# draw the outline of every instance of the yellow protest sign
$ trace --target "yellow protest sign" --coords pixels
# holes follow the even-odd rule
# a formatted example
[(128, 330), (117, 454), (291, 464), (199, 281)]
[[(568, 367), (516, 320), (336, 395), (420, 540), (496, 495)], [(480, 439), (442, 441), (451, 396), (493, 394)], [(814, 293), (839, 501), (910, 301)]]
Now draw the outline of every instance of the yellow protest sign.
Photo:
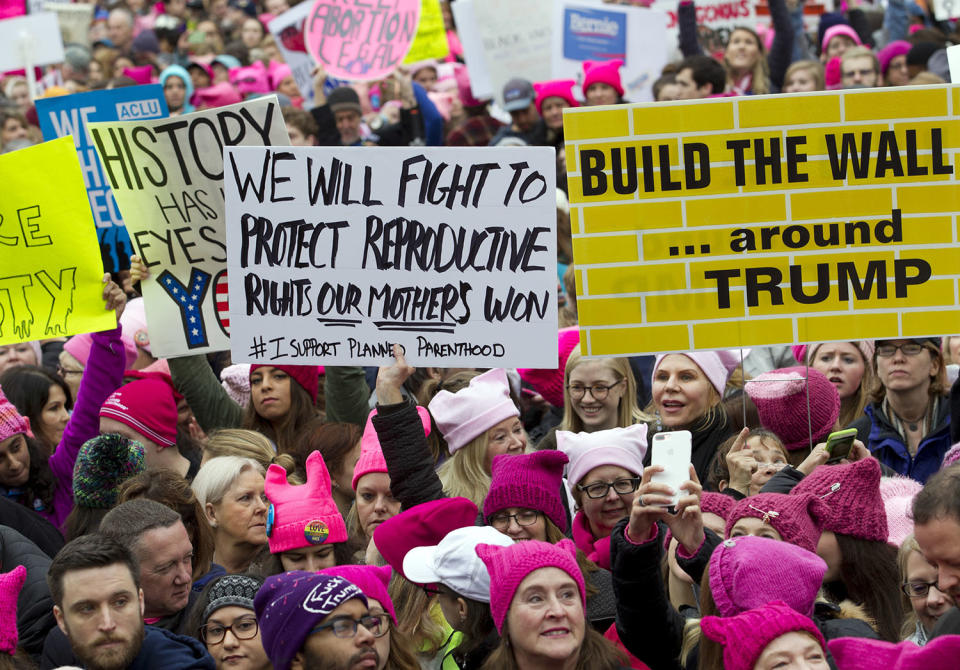
[(72, 136), (62, 138), (0, 156), (0, 183), (3, 187), (0, 203), (0, 345), (103, 330), (117, 326), (115, 314), (105, 311), (102, 296), (103, 264), (85, 185)]
[(956, 155), (960, 145), (960, 86), (928, 86), (644, 104), (565, 110), (564, 125), (582, 352), (593, 355), (615, 355), (883, 337), (908, 337), (960, 331), (958, 215), (960, 208)]
[(429, 59), (442, 59), (448, 55), (449, 49), (442, 15), (439, 0), (422, 0), (420, 18), (414, 40), (408, 52), (403, 61), (404, 64), (410, 64)]

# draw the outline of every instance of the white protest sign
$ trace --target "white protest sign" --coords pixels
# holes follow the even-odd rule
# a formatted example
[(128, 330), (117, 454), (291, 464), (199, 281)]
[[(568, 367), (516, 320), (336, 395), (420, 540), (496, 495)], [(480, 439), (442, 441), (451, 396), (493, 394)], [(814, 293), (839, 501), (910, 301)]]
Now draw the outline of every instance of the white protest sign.
[[(695, 7), (697, 23), (699, 30), (708, 29), (712, 35), (711, 42), (716, 44), (721, 49), (725, 46), (733, 29), (738, 26), (754, 27), (757, 22), (756, 3), (752, 0), (697, 0)], [(668, 50), (678, 46), (679, 32), (677, 12), (678, 2), (674, 0), (654, 0), (650, 8), (666, 13), (668, 20), (665, 34)]]
[(159, 324), (150, 330), (152, 353), (158, 357), (173, 357), (229, 349), (229, 313), (226, 299), (226, 259), (223, 187), (223, 146), (257, 146), (290, 144), (276, 95), (237, 104), (165, 119), (91, 123), (87, 125), (132, 242), (151, 273), (143, 288), (148, 325)]
[(303, 107), (308, 110), (315, 106), (311, 73), (316, 64), (307, 52), (303, 32), (304, 22), (312, 6), (313, 2), (301, 2), (273, 19), (268, 24), (268, 28), (273, 36), (283, 56), (285, 63), (290, 67), (296, 83), (304, 100)]
[(64, 49), (56, 13), (38, 13), (11, 18), (0, 21), (0, 57), (0, 71), (6, 71), (61, 63), (64, 59)]
[(557, 312), (555, 160), (551, 147), (479, 148), (466, 152), (453, 148), (354, 148), (310, 147), (274, 148), (227, 147), (224, 155), (232, 360), (271, 364), (383, 365), (392, 362), (392, 343), (402, 344), (408, 361), (415, 365), (555, 368), (557, 364)]
[(945, 21), (952, 18), (960, 17), (960, 1), (956, 0), (933, 0), (933, 10), (934, 16), (937, 21)]
[[(587, 61), (602, 61), (618, 58), (624, 61), (620, 74), (625, 99), (631, 102), (653, 101), (652, 87), (666, 63), (668, 46), (665, 29), (668, 19), (662, 11), (624, 5), (613, 5), (591, 0), (577, 0), (553, 4), (553, 16), (552, 79), (574, 79), (581, 84), (583, 80), (582, 62)], [(579, 96), (579, 86), (574, 90)]]
[(54, 13), (57, 17), (61, 32), (62, 39), (65, 44), (75, 43), (90, 46), (89, 30), (95, 7), (93, 4), (81, 3), (45, 2), (44, 7), (45, 11)]
[(450, 5), (457, 27), (457, 33), (463, 47), (464, 57), (469, 73), (471, 91), (475, 98), (483, 100), (494, 98), (494, 88), (486, 65), (481, 37), (476, 27), (476, 19), (474, 9), (473, 0), (458, 0)]

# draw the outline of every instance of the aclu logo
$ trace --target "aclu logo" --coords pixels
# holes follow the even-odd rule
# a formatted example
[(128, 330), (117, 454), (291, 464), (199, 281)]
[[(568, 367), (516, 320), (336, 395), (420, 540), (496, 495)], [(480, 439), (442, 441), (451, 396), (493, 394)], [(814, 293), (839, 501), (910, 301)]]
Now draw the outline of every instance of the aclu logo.
[(116, 104), (117, 120), (121, 121), (158, 118), (163, 116), (159, 100), (155, 99), (144, 99), (146, 100), (129, 101)]
[(607, 37), (617, 37), (620, 29), (620, 24), (617, 22), (605, 17), (599, 18), (583, 15), (574, 11), (570, 11), (568, 16), (570, 20), (569, 29), (572, 33), (600, 35)]

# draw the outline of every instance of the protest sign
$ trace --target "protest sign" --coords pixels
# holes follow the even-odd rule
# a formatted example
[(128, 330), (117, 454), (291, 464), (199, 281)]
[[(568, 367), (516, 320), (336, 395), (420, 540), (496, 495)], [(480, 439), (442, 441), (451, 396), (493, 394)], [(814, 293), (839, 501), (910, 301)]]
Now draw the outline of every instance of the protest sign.
[[(738, 26), (756, 26), (757, 9), (755, 0), (697, 0), (696, 5), (696, 17), (701, 44), (706, 52), (710, 53), (724, 48), (733, 29)], [(665, 35), (668, 48), (678, 44), (679, 34), (677, 11), (678, 3), (674, 0), (655, 0), (649, 7), (666, 14), (668, 18)]]
[(257, 146), (290, 144), (276, 96), (271, 96), (163, 120), (88, 123), (92, 139), (137, 252), (152, 274), (142, 283), (148, 324), (162, 324), (151, 332), (151, 352), (158, 357), (172, 357), (229, 349), (229, 312), (218, 305), (216, 287), (222, 285), (226, 272), (223, 185), (223, 147), (239, 145)]
[[(665, 35), (666, 15), (659, 11), (640, 7), (606, 4), (597, 0), (575, 0), (555, 3), (553, 7), (552, 76), (558, 79), (573, 79), (581, 84), (583, 80), (582, 62), (587, 61), (602, 61), (618, 58), (624, 61), (620, 74), (625, 99), (633, 102), (653, 101), (652, 86), (666, 63), (668, 45)], [(579, 85), (575, 90), (579, 94)]]
[(494, 98), (494, 89), (485, 61), (484, 48), (481, 36), (477, 29), (477, 21), (474, 10), (473, 0), (458, 0), (450, 6), (457, 27), (457, 31), (463, 51), (463, 56), (468, 68), (471, 92), (477, 99), (485, 100)]
[(954, 115), (960, 101), (960, 87), (932, 86), (750, 97), (569, 110), (564, 115), (572, 227), (582, 348), (588, 354), (613, 355), (885, 337), (910, 337), (960, 330), (957, 281), (960, 269), (956, 214), (960, 205), (954, 155), (960, 144), (960, 123)]
[(52, 13), (46, 12), (16, 17), (0, 21), (0, 44), (5, 45), (0, 51), (0, 72), (31, 67), (39, 67), (63, 62), (64, 58), (63, 44), (56, 15)]
[(316, 0), (307, 15), (304, 27), (304, 36), (308, 52), (313, 59), (324, 67), (332, 76), (349, 80), (370, 81), (383, 78), (401, 64), (416, 36), (420, 13), (420, 0), (396, 0), (387, 6), (375, 5), (365, 0)]
[(443, 59), (448, 55), (449, 51), (445, 28), (439, 0), (422, 0), (421, 4), (420, 17), (416, 35), (412, 45), (403, 61), (404, 64), (410, 64), (429, 59)]
[(89, 30), (95, 7), (91, 4), (84, 3), (44, 2), (44, 11), (53, 12), (56, 16), (61, 32), (62, 39), (65, 44), (72, 44), (90, 45)]
[(945, 21), (960, 16), (960, 1), (956, 0), (933, 0), (933, 10), (934, 18), (938, 21)]
[(129, 257), (132, 252), (131, 242), (101, 164), (96, 154), (88, 127), (89, 122), (165, 118), (168, 112), (162, 88), (158, 83), (144, 86), (126, 87), (38, 99), (36, 105), (40, 126), (46, 140), (72, 135), (86, 185), (89, 202), (97, 232), (105, 271), (113, 272), (129, 268)]
[(315, 105), (311, 72), (316, 65), (307, 52), (303, 32), (304, 23), (311, 6), (310, 2), (301, 2), (270, 21), (268, 27), (276, 42), (286, 63), (290, 68), (304, 101), (303, 105), (304, 109), (312, 109)]
[(0, 155), (0, 179), (4, 193), (0, 203), (0, 333), (0, 345), (91, 332), (116, 327), (116, 314), (105, 311), (102, 296), (102, 268), (84, 183), (73, 142), (68, 137)]
[(258, 363), (380, 365), (392, 362), (392, 343), (402, 344), (408, 361), (415, 365), (521, 366), (556, 368), (557, 312), (555, 162), (551, 148), (480, 148), (465, 152), (452, 148), (229, 148), (225, 152), (228, 275), (233, 360)]

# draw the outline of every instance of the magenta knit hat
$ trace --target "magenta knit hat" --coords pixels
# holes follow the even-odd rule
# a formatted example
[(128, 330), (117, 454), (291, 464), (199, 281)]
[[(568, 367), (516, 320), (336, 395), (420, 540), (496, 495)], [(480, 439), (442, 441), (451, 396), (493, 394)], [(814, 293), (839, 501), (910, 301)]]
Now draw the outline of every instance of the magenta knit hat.
[(824, 502), (812, 495), (795, 496), (773, 493), (763, 493), (740, 500), (728, 515), (725, 534), (728, 538), (737, 521), (746, 517), (758, 518), (771, 525), (780, 535), (784, 541), (798, 546), (815, 553), (821, 533), (820, 520), (827, 512)]
[(519, 411), (512, 401), (506, 373), (502, 368), (495, 368), (471, 379), (468, 386), (455, 393), (444, 390), (439, 391), (429, 403), (429, 409), (452, 454), (497, 424), (511, 417), (519, 417)]
[(374, 531), (374, 543), (381, 555), (391, 567), (406, 578), (403, 568), (403, 559), (412, 548), (423, 546), (436, 546), (453, 530), (473, 525), (477, 522), (478, 510), (474, 502), (462, 497), (445, 498), (416, 505), (381, 523)]
[(225, 106), (242, 102), (243, 98), (234, 86), (226, 81), (224, 81), (204, 88), (197, 89), (193, 98), (195, 104), (199, 106), (212, 108)]
[(278, 365), (254, 364), (249, 367), (251, 376), (257, 369), (265, 367), (273, 367), (283, 371), (295, 380), (309, 395), (316, 403), (319, 387), (319, 367), (311, 365)]
[(700, 622), (701, 630), (705, 636), (723, 646), (723, 662), (724, 670), (752, 670), (766, 647), (776, 639), (790, 632), (805, 632), (814, 637), (826, 651), (826, 644), (822, 634), (810, 618), (799, 613), (782, 601), (775, 601), (730, 617), (705, 616)]
[(502, 634), (504, 621), (518, 587), (529, 574), (544, 567), (556, 567), (567, 573), (577, 584), (584, 612), (586, 611), (586, 599), (584, 578), (576, 560), (576, 547), (571, 540), (565, 538), (555, 544), (534, 540), (520, 542), (504, 547), (486, 544), (477, 545), (476, 552), (486, 565), (490, 576), (490, 607), (492, 616), (498, 631)]
[(880, 66), (881, 72), (884, 76), (886, 75), (891, 61), (898, 56), (905, 55), (909, 52), (912, 46), (911, 43), (904, 40), (896, 40), (888, 44), (880, 50), (877, 54)]
[(160, 447), (171, 447), (176, 444), (178, 411), (173, 389), (168, 383), (157, 378), (149, 378), (135, 380), (113, 392), (102, 405), (99, 414), (100, 418), (110, 418), (122, 423)]
[(12, 656), (16, 653), (18, 641), (17, 616), (17, 606), (19, 594), (27, 576), (27, 569), (22, 565), (18, 565), (9, 572), (0, 575), (0, 650)]
[(850, 25), (849, 24), (836, 24), (827, 29), (824, 33), (821, 46), (821, 51), (826, 52), (830, 41), (835, 37), (841, 35), (848, 37), (857, 45), (862, 45), (862, 41), (856, 31)]
[(956, 670), (960, 656), (960, 635), (944, 635), (931, 639), (922, 648), (910, 641), (895, 643), (866, 638), (850, 637), (833, 639), (828, 643), (829, 650), (839, 669), (845, 670)]
[(536, 98), (535, 102), (538, 112), (542, 114), (542, 106), (544, 101), (550, 97), (558, 97), (564, 99), (567, 104), (571, 107), (578, 107), (579, 103), (573, 95), (573, 88), (576, 84), (575, 80), (568, 79), (566, 80), (555, 80), (543, 82), (535, 82), (533, 85), (536, 92)]
[(623, 428), (616, 428), (588, 433), (584, 432), (576, 433), (565, 431), (556, 431), (557, 449), (567, 455), (569, 462), (566, 469), (568, 485), (571, 489), (583, 479), (594, 468), (606, 465), (613, 465), (621, 467), (640, 477), (643, 471), (643, 460), (647, 450), (647, 426), (644, 422)]
[(900, 546), (906, 538), (914, 532), (914, 525), (911, 513), (913, 500), (919, 491), (923, 488), (922, 484), (911, 478), (899, 476), (881, 477), (880, 484), (880, 491), (885, 510), (888, 530), (887, 543), (896, 547)]
[(714, 550), (709, 563), (709, 582), (712, 596), (720, 616), (728, 617), (762, 605), (773, 600), (783, 600), (796, 611), (812, 615), (816, 598), (827, 569), (826, 563), (817, 555), (793, 544), (755, 536), (744, 536), (725, 540)]
[(603, 83), (609, 85), (615, 89), (620, 97), (625, 93), (621, 83), (619, 68), (625, 63), (620, 58), (606, 61), (584, 61), (582, 65), (584, 73), (582, 88), (583, 94), (585, 95), (593, 83)]
[(348, 538), (345, 523), (332, 497), (331, 480), (320, 451), (313, 451), (306, 460), (307, 483), (299, 486), (288, 484), (286, 469), (276, 464), (270, 464), (265, 477), (265, 493), (270, 503), (267, 521), (267, 530), (270, 552), (275, 554), (294, 549), (324, 544), (344, 543)]
[(487, 521), (499, 511), (512, 507), (532, 509), (541, 512), (566, 534), (568, 526), (566, 513), (561, 500), (563, 468), (568, 461), (566, 454), (553, 450), (544, 450), (522, 455), (501, 454), (494, 457), (491, 467), (491, 484), (484, 502), (483, 514)]
[[(374, 408), (369, 415), (363, 433), (361, 441), (361, 454), (355, 466), (352, 481), (352, 488), (356, 492), (359, 479), (364, 475), (373, 472), (388, 473), (387, 465), (382, 451), (377, 433), (371, 419), (379, 413)], [(416, 407), (423, 426), (425, 436), (429, 436), (431, 431), (431, 422), (428, 410), (420, 406)]]
[(838, 56), (831, 59), (825, 64), (824, 68), (825, 86), (826, 90), (834, 90), (840, 88), (842, 81), (841, 60)]
[(368, 600), (377, 600), (391, 617), (395, 625), (398, 623), (393, 603), (388, 591), (388, 587), (392, 574), (391, 566), (354, 565), (350, 564), (323, 569), (318, 573), (343, 577), (361, 590)]
[(793, 488), (790, 495), (812, 494), (822, 499), (828, 507), (820, 525), (822, 530), (873, 541), (886, 542), (888, 537), (886, 512), (880, 490), (881, 469), (877, 459), (866, 458), (849, 464), (832, 466), (824, 465), (816, 468)]
[[(720, 396), (723, 397), (728, 379), (733, 370), (741, 364), (741, 352), (737, 351), (708, 351), (679, 353), (679, 355), (685, 356), (694, 362), (701, 370), (711, 383)], [(658, 369), (664, 358), (671, 354), (659, 354), (656, 359), (651, 380), (655, 377)], [(744, 349), (743, 358), (749, 353), (749, 349)]]
[(538, 369), (518, 368), (518, 372), (522, 380), (542, 396), (549, 403), (555, 407), (562, 408), (564, 404), (564, 386), (563, 382), (565, 366), (572, 350), (579, 345), (579, 329), (577, 325), (558, 330), (558, 342), (559, 366), (555, 369)]
[(960, 441), (951, 447), (945, 454), (942, 462), (941, 469), (946, 468), (960, 461)]
[(21, 415), (16, 408), (7, 398), (3, 392), (2, 388), (0, 388), (0, 442), (1, 442), (15, 435), (23, 433), (32, 439), (34, 436), (30, 427), (30, 423), (28, 418)]
[[(745, 390), (756, 406), (762, 426), (774, 432), (781, 440), (787, 450), (796, 450), (815, 445), (825, 439), (834, 428), (839, 416), (840, 400), (836, 387), (818, 370), (805, 367), (793, 367), (775, 370), (761, 374), (746, 382)], [(809, 383), (809, 421), (807, 383)]]

